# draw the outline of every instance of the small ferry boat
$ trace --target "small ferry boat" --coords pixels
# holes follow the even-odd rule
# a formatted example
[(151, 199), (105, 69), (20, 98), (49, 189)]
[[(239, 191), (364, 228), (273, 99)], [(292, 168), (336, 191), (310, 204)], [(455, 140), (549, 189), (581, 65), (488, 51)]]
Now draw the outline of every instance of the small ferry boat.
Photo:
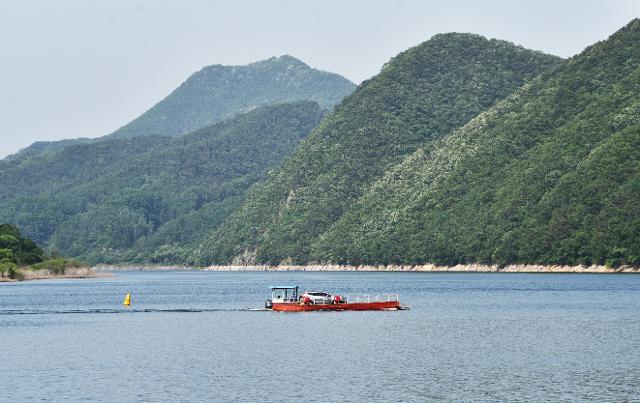
[(265, 302), (265, 308), (275, 311), (311, 311), (332, 310), (336, 311), (353, 310), (394, 310), (409, 309), (409, 307), (400, 305), (398, 294), (386, 294), (373, 296), (368, 295), (349, 297), (337, 295), (332, 295), (323, 291), (306, 291), (299, 295), (299, 286), (271, 286), (271, 298)]

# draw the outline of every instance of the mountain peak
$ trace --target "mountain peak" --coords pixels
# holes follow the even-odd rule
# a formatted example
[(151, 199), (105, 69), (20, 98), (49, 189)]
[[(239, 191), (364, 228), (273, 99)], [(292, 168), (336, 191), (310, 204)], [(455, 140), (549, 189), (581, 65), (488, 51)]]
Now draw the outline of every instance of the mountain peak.
[(290, 55), (286, 54), (281, 56), (273, 56), (266, 59), (260, 60), (244, 65), (232, 65), (214, 64), (203, 67), (199, 72), (221, 71), (230, 69), (234, 70), (241, 69), (250, 69), (262, 66), (273, 66), (286, 65), (303, 67), (304, 69), (315, 70), (302, 61)]
[(175, 137), (211, 125), (235, 115), (268, 104), (305, 100), (317, 102), (322, 108), (331, 108), (354, 90), (355, 85), (344, 77), (312, 68), (288, 54), (240, 66), (210, 65), (193, 74), (173, 92), (138, 118), (110, 135), (116, 137), (133, 137), (152, 133)]
[(281, 56), (273, 56), (267, 59), (262, 60), (249, 64), (245, 66), (236, 66), (239, 68), (254, 68), (258, 67), (269, 68), (280, 68), (287, 69), (292, 67), (298, 69), (313, 71), (317, 71), (302, 61), (290, 55), (286, 54)]
[[(436, 34), (428, 40), (412, 49), (425, 47), (436, 47), (443, 46), (448, 47), (453, 46), (454, 48), (467, 46), (471, 45), (477, 47), (478, 50), (483, 50), (483, 48), (507, 47), (521, 50), (522, 52), (529, 53), (534, 52), (542, 54), (544, 53), (535, 50), (527, 49), (522, 46), (509, 41), (492, 38), (488, 38), (482, 35), (471, 33), (450, 32), (448, 33)], [(555, 57), (557, 62), (560, 58), (552, 55), (545, 55), (545, 57)]]
[(529, 79), (550, 67), (560, 62), (561, 58), (538, 51), (527, 49), (508, 41), (487, 38), (479, 34), (450, 32), (451, 33), (438, 34), (423, 42), (402, 52), (391, 59), (383, 67), (381, 73), (391, 76), (395, 76), (401, 71), (408, 70), (415, 74), (433, 78), (456, 71), (463, 75), (476, 74), (480, 80), (484, 74), (492, 74), (489, 70), (482, 72), (485, 67), (500, 63), (507, 66), (509, 70), (518, 71), (523, 80)]
[(310, 68), (307, 64), (296, 58), (290, 55), (286, 54), (278, 57), (274, 57), (268, 60), (274, 60), (279, 63), (284, 63), (290, 65), (294, 65), (303, 67)]
[(459, 32), (450, 32), (446, 33), (440, 33), (435, 35), (430, 38), (427, 42), (437, 40), (447, 39), (448, 40), (460, 40), (477, 39), (481, 39), (487, 41), (489, 40), (487, 38), (479, 34)]

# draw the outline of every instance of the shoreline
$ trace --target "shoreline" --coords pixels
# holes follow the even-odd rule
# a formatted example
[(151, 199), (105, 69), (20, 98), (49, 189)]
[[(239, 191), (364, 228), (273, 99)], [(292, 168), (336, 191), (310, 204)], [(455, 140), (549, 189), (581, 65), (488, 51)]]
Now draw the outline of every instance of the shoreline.
[(298, 265), (216, 265), (203, 267), (176, 265), (151, 265), (145, 264), (137, 265), (125, 264), (123, 265), (98, 265), (91, 268), (97, 272), (155, 271), (200, 271), (223, 272), (263, 271), (286, 272), (435, 272), (440, 273), (444, 272), (461, 273), (580, 273), (601, 274), (624, 273), (640, 273), (640, 267), (623, 266), (613, 268), (602, 265), (580, 266), (554, 265), (526, 265), (520, 264), (508, 265), (501, 268), (496, 265), (468, 264), (449, 266), (442, 266), (430, 264), (422, 265), (359, 265), (361, 266), (322, 264)]
[(52, 273), (46, 270), (41, 270), (37, 271), (25, 269), (18, 269), (19, 274), (18, 278), (10, 279), (12, 278), (0, 278), (0, 283), (5, 282), (15, 282), (39, 280), (62, 279), (76, 279), (89, 278), (106, 277), (110, 275), (103, 273), (97, 273), (93, 268), (85, 267), (66, 268), (64, 274), (58, 274)]

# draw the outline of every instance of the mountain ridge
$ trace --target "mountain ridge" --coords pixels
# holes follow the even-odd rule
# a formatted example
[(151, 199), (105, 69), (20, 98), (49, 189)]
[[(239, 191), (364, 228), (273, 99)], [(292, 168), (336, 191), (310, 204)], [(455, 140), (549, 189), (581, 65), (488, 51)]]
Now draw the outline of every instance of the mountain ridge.
[(146, 135), (159, 135), (171, 137), (183, 135), (261, 106), (302, 100), (317, 101), (324, 109), (329, 109), (356, 88), (355, 84), (338, 74), (313, 68), (292, 56), (284, 55), (258, 61), (245, 65), (228, 66), (217, 64), (206, 66), (191, 75), (169, 94), (135, 119), (110, 134), (91, 139), (85, 138), (68, 139), (56, 141), (38, 141), (5, 158), (7, 160), (25, 158), (59, 150), (67, 146), (114, 138), (125, 138)]
[(226, 66), (219, 64), (206, 66), (194, 73), (172, 92), (137, 118), (105, 137), (129, 137), (145, 134), (158, 134), (172, 137), (181, 135), (218, 122), (241, 112), (246, 112), (263, 105), (301, 100), (317, 101), (321, 107), (329, 109), (355, 88), (355, 84), (337, 74), (314, 69), (303, 62), (289, 55), (285, 55), (254, 62), (246, 65)]
[(633, 44), (640, 40), (640, 21), (636, 19), (604, 41), (592, 45), (576, 56), (536, 78), (512, 95), (443, 139), (441, 144), (429, 150), (420, 149), (387, 172), (349, 213), (345, 214), (315, 245), (312, 259), (353, 263), (376, 262), (384, 264), (429, 263), (452, 265), (465, 263), (603, 265), (639, 265), (640, 240), (637, 235), (640, 225), (637, 199), (640, 186), (639, 170), (640, 130), (640, 53)]
[[(603, 267), (640, 266), (640, 50), (640, 20), (634, 20), (607, 39), (592, 45), (567, 61), (507, 42), (464, 33), (440, 34), (394, 57), (327, 114), (314, 102), (304, 101), (260, 107), (176, 138), (154, 135), (104, 139), (101, 144), (75, 144), (45, 155), (1, 162), (0, 211), (16, 218), (27, 233), (47, 233), (49, 247), (96, 262), (117, 263), (276, 265), (316, 264), (417, 266), (431, 265), (501, 267), (518, 264)], [(85, 183), (86, 179), (104, 168), (111, 171)], [(281, 62), (293, 70), (302, 67), (285, 58)], [(73, 162), (78, 170), (65, 172), (65, 161)], [(259, 62), (270, 68), (283, 57)], [(124, 143), (133, 155), (118, 155)], [(21, 190), (34, 191), (35, 195), (10, 195)], [(226, 66), (208, 66), (212, 75)], [(31, 169), (26, 177), (16, 173), (24, 167)], [(88, 159), (100, 156), (94, 167)]]
[(252, 189), (245, 202), (201, 247), (200, 263), (225, 262), (235, 259), (272, 263), (304, 260), (312, 241), (337, 219), (371, 182), (388, 167), (423, 144), (437, 138), (471, 118), (521, 86), (524, 82), (556, 64), (559, 58), (519, 47), (509, 42), (464, 34), (450, 34), (435, 37), (396, 56), (383, 66), (379, 74), (364, 82), (327, 117), (275, 173)]
[[(31, 158), (0, 162), (0, 218), (17, 224), (39, 242), (46, 243), (48, 248), (94, 262), (163, 260), (171, 256), (183, 256), (183, 248), (198, 237), (199, 231), (211, 228), (239, 203), (247, 189), (292, 150), (317, 124), (325, 112), (316, 102), (297, 101), (290, 103), (264, 106), (181, 137), (147, 136), (119, 139), (109, 139), (66, 147), (58, 151)], [(139, 242), (150, 246), (141, 250), (135, 246)]]

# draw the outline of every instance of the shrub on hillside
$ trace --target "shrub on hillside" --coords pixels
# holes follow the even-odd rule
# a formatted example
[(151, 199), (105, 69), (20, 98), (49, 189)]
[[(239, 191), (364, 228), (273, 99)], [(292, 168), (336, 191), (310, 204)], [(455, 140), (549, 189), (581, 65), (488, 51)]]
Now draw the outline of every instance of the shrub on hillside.
[(16, 268), (17, 268), (16, 264), (11, 261), (6, 259), (2, 259), (1, 261), (0, 259), (0, 277), (5, 278), (10, 278), (12, 279), (16, 277)]
[(37, 263), (31, 266), (31, 269), (35, 271), (40, 271), (45, 270), (53, 274), (60, 275), (65, 273), (66, 269), (70, 268), (81, 267), (86, 267), (86, 264), (80, 261), (74, 259), (56, 258), (54, 259), (50, 259), (43, 262)]

